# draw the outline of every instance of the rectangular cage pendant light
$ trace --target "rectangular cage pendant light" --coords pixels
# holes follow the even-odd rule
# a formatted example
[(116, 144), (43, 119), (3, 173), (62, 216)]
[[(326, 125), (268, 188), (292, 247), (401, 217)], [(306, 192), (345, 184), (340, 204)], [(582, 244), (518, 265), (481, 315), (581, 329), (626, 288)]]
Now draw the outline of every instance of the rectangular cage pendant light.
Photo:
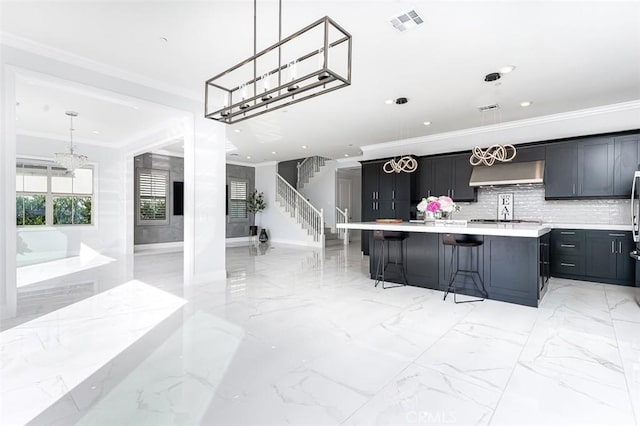
[(333, 91), (351, 84), (351, 56), (352, 42), (351, 35), (330, 18), (326, 16), (238, 64), (206, 81), (205, 88), (205, 117), (229, 124), (235, 123), (308, 99)]

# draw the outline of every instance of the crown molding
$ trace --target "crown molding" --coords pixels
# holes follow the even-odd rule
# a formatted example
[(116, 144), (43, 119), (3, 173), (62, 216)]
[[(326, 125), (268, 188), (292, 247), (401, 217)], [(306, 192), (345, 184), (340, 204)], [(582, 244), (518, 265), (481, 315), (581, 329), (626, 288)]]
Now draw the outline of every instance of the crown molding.
[(236, 165), (238, 166), (251, 167), (253, 168), (257, 165), (255, 164), (241, 161), (229, 160), (225, 160), (226, 164)]
[(203, 102), (203, 98), (198, 93), (135, 73), (103, 63), (89, 59), (83, 56), (77, 55), (64, 50), (40, 43), (9, 33), (0, 31), (0, 44), (27, 52), (59, 61), (124, 80), (148, 87), (197, 102)]
[(265, 162), (257, 163), (253, 164), (253, 167), (274, 166), (275, 164), (277, 167), (278, 162), (276, 161), (263, 161)]
[(410, 149), (414, 145), (462, 137), (478, 135), (502, 131), (541, 125), (605, 114), (636, 110), (640, 110), (640, 100), (632, 101), (561, 113), (490, 125), (480, 127), (476, 127), (432, 135), (361, 146), (363, 153), (399, 147)]

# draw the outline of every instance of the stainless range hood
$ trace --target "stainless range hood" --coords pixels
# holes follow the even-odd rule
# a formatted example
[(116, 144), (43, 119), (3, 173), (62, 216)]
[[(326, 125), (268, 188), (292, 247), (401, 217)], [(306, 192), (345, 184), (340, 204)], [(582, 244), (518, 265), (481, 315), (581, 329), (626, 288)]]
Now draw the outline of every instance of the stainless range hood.
[(537, 161), (495, 164), (492, 166), (475, 166), (470, 179), (469, 186), (473, 187), (486, 186), (508, 185), (527, 184), (542, 184), (544, 175), (544, 160)]

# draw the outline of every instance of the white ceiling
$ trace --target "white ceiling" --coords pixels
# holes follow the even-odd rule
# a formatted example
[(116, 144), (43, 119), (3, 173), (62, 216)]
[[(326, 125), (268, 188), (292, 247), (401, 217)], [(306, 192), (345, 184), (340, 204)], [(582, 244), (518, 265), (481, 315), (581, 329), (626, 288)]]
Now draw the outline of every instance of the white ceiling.
[[(353, 77), (351, 86), (286, 108), (287, 112), (275, 111), (229, 127), (228, 138), (238, 149), (236, 158), (251, 162), (292, 159), (315, 153), (335, 158), (359, 154), (361, 146), (464, 129), (489, 124), (529, 118), (640, 99), (640, 1), (384, 1), (307, 1), (283, 0), (283, 35), (287, 35), (327, 14), (353, 35)], [(75, 2), (53, 1), (2, 1), (2, 31), (66, 51), (176, 87), (187, 95), (201, 99), (204, 80), (252, 55), (252, 1), (235, 1)], [(258, 9), (258, 50), (277, 41), (277, 0), (260, 1)], [(397, 33), (386, 20), (415, 7), (426, 23), (406, 33)], [(516, 65), (516, 70), (495, 83), (483, 82), (484, 75), (506, 65)], [(491, 103), (501, 104), (501, 116), (484, 117), (475, 107)], [(406, 96), (410, 101), (405, 105), (385, 105), (383, 100)], [(520, 101), (533, 101), (532, 107), (521, 108)], [(427, 127), (422, 124), (426, 119), (434, 123)]]

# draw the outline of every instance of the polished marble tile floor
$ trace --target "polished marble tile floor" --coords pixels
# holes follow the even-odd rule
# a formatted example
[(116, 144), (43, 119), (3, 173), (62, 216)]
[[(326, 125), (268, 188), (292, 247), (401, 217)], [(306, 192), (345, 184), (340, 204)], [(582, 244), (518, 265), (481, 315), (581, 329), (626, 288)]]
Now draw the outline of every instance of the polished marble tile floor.
[(182, 285), (182, 253), (136, 256), (135, 279), (184, 299), (187, 303), (36, 417), (32, 424), (139, 425), (259, 425), (482, 424), (505, 425), (640, 425), (640, 309), (634, 301), (639, 289), (558, 279), (553, 279), (540, 309), (492, 301), (455, 305), (452, 300), (442, 301), (442, 292), (410, 287), (382, 290), (366, 277), (368, 264), (356, 243), (347, 248), (335, 246), (322, 251), (292, 247), (255, 248), (239, 247), (227, 249), (228, 280), (193, 286)]

